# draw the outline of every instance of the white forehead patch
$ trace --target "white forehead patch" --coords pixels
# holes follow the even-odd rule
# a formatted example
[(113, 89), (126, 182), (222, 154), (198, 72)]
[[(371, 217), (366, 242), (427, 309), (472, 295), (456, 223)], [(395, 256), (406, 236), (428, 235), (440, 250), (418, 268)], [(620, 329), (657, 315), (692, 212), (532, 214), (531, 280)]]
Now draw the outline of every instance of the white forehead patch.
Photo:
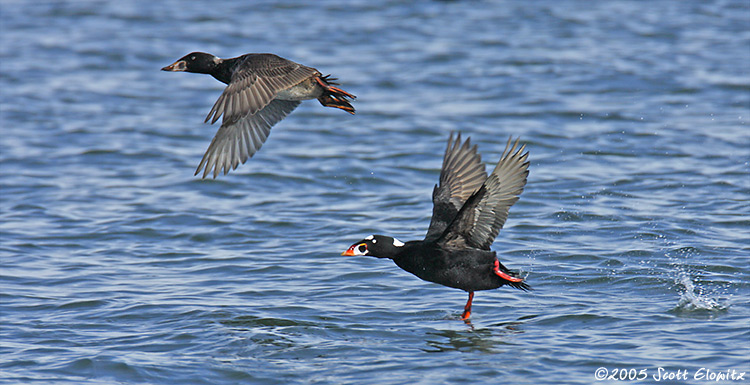
[(374, 235), (371, 235), (365, 238), (363, 239), (368, 240), (372, 240), (374, 239)]
[(400, 247), (404, 246), (404, 243), (399, 240), (394, 238), (393, 241), (393, 246)]

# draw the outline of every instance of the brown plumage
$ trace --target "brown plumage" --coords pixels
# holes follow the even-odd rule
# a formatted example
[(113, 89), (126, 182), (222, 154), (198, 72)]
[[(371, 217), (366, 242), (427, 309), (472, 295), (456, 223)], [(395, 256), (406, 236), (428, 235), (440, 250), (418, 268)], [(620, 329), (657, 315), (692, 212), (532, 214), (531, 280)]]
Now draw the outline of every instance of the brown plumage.
[(296, 108), (302, 100), (317, 99), (324, 106), (338, 108), (354, 115), (355, 110), (349, 102), (355, 96), (334, 86), (333, 78), (323, 75), (316, 69), (299, 64), (272, 54), (248, 54), (229, 59), (222, 59), (206, 53), (194, 52), (163, 68), (164, 71), (179, 71), (208, 74), (228, 85), (212, 107), (205, 120), (213, 124), (223, 116), (222, 123), (202, 159), (196, 171), (196, 176), (203, 170), (203, 179), (212, 172), (215, 179), (221, 170), (226, 174), (255, 154), (266, 140), (272, 127)]

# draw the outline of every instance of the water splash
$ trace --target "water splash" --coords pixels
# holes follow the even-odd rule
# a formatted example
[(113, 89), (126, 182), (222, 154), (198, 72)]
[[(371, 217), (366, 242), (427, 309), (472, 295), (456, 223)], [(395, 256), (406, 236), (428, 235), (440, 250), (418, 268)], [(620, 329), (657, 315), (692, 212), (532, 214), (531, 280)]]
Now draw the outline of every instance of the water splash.
[(680, 298), (676, 306), (670, 312), (678, 315), (687, 316), (712, 318), (729, 310), (729, 300), (721, 298), (718, 292), (706, 289), (699, 284), (696, 284), (690, 274), (686, 271), (680, 269), (675, 280), (675, 284), (680, 292)]

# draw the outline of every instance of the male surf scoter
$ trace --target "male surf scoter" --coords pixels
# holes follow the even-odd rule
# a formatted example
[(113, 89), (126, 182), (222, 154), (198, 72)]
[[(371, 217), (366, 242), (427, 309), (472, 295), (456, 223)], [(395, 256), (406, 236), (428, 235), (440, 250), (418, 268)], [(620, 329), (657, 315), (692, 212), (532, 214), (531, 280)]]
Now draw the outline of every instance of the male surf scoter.
[(215, 179), (222, 168), (225, 175), (256, 153), (268, 137), (271, 127), (288, 115), (304, 100), (317, 98), (323, 106), (339, 108), (352, 114), (356, 112), (348, 101), (356, 96), (339, 89), (330, 75), (324, 76), (316, 69), (299, 64), (272, 54), (246, 54), (232, 59), (221, 59), (210, 54), (194, 51), (161, 70), (166, 71), (179, 71), (208, 74), (228, 85), (214, 105), (204, 121), (214, 123), (223, 115), (223, 121), (202, 159), (195, 173), (197, 176), (203, 168), (203, 179), (212, 171)]
[(433, 212), (431, 222), (424, 240), (404, 242), (389, 236), (373, 235), (351, 245), (342, 255), (348, 256), (363, 255), (392, 259), (397, 266), (424, 280), (467, 291), (469, 296), (461, 318), (466, 321), (470, 316), (474, 291), (494, 289), (506, 285), (523, 290), (531, 289), (516, 273), (509, 270), (498, 261), (496, 253), (490, 250), (491, 245), (506, 221), (510, 207), (517, 201), (525, 186), (528, 174), (528, 152), (524, 153), (525, 145), (518, 147), (518, 138), (513, 144), (510, 138), (500, 160), (488, 178), (476, 146), (471, 146), (469, 138), (462, 145), (460, 133), (454, 143), (451, 133), (444, 158), (439, 183), (433, 190)]

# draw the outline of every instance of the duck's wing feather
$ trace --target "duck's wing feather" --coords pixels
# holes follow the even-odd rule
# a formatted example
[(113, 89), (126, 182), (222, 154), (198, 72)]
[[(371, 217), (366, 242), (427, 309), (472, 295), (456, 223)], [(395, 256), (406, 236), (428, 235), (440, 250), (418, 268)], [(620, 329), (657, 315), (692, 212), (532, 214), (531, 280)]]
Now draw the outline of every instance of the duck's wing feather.
[(223, 115), (223, 124), (231, 124), (249, 115), (253, 115), (264, 108), (276, 97), (277, 93), (298, 84), (309, 77), (321, 75), (318, 71), (272, 54), (249, 54), (237, 59), (242, 59), (232, 75), (231, 80), (206, 117), (205, 122), (209, 121), (213, 124)]
[(507, 218), (509, 209), (519, 198), (527, 182), (528, 170), (528, 152), (524, 153), (525, 145), (518, 147), (519, 140), (513, 141), (509, 139), (500, 161), (484, 183), (466, 202), (437, 242), (446, 246), (459, 248), (470, 247), (488, 250), (502, 228)]
[(288, 101), (274, 99), (262, 109), (253, 114), (248, 114), (242, 119), (231, 121), (225, 120), (212, 140), (195, 173), (197, 176), (203, 168), (203, 178), (210, 174), (213, 168), (213, 177), (216, 178), (222, 169), (225, 176), (231, 169), (235, 169), (240, 163), (244, 163), (258, 151), (267, 138), (273, 125), (284, 118), (299, 105), (301, 101)]
[(430, 225), (425, 240), (432, 240), (438, 238), (445, 230), (449, 223), (451, 223), (469, 197), (480, 187), (487, 178), (485, 166), (477, 152), (477, 145), (472, 146), (468, 137), (462, 144), (460, 132), (457, 136), (455, 142), (451, 132), (444, 157), (439, 182), (433, 189), (433, 212)]

